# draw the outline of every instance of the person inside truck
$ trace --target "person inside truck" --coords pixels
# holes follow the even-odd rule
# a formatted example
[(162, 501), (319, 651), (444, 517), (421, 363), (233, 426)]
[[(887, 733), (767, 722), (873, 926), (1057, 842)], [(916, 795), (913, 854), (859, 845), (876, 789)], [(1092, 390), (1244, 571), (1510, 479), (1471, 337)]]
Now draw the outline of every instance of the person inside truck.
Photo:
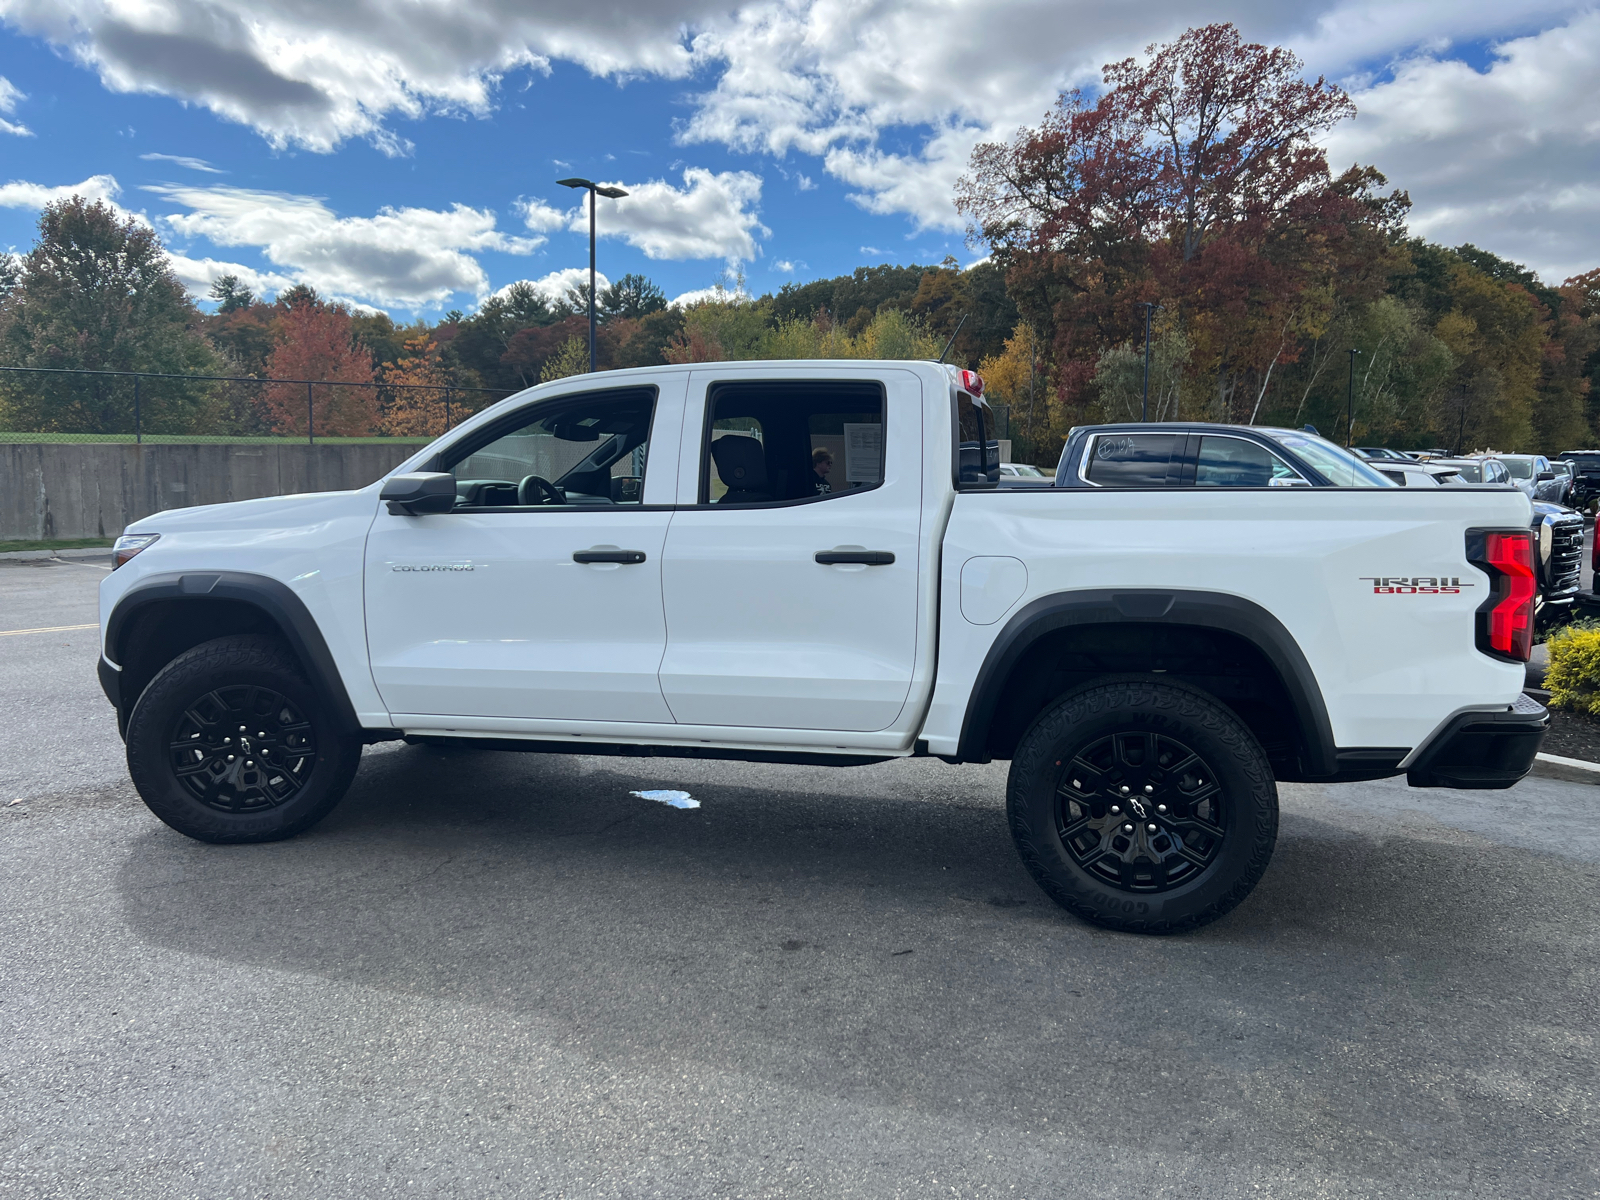
[(814, 489), (817, 494), (825, 494), (833, 492), (833, 488), (827, 477), (833, 468), (833, 458), (830, 452), (824, 447), (818, 447), (812, 453), (812, 468), (815, 478)]

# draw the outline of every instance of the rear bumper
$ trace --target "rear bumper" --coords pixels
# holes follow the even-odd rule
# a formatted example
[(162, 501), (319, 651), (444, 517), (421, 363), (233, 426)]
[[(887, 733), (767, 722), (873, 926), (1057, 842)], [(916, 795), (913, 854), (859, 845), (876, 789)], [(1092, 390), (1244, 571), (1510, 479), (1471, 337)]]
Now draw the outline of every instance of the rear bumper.
[(1441, 787), (1488, 790), (1510, 788), (1529, 772), (1549, 724), (1549, 714), (1543, 706), (1526, 695), (1520, 695), (1510, 709), (1488, 712), (1470, 712), (1457, 715), (1435, 736), (1407, 770), (1407, 782), (1413, 787)]

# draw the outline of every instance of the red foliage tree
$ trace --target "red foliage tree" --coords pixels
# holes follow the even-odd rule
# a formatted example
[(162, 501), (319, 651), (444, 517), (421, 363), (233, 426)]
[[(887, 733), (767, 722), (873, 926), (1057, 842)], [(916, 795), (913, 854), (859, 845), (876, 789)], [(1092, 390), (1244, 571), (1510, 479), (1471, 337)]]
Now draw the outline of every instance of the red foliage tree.
[[(1358, 168), (1334, 180), (1316, 138), (1355, 110), (1346, 94), (1321, 78), (1307, 83), (1292, 52), (1245, 42), (1231, 23), (1191, 29), (1171, 44), (1149, 46), (1145, 63), (1130, 59), (1103, 68), (1104, 92), (1092, 102), (1079, 92), (1065, 93), (1038, 129), (1023, 129), (1007, 144), (980, 145), (958, 190), (957, 207), (971, 218), (974, 232), (1008, 263), (1008, 284), (1026, 318), (1049, 337), (1055, 352), (1058, 382), (1069, 405), (1080, 395), (1100, 351), (1141, 333), (1144, 301), (1158, 302), (1175, 313), (1193, 348), (1191, 367), (1215, 378), (1220, 418), (1239, 416), (1235, 392), (1248, 377), (1265, 385), (1275, 364), (1294, 355), (1300, 331), (1326, 321), (1337, 286), (1377, 279), (1378, 289), (1404, 257), (1385, 247), (1406, 198), (1376, 196), (1383, 177)], [(1368, 263), (1355, 282), (1341, 276), (1358, 261)]]
[[(341, 306), (300, 299), (278, 318), (282, 339), (266, 358), (268, 378), (366, 384), (374, 382), (371, 354), (352, 338), (349, 312)], [(276, 383), (263, 386), (261, 405), (267, 420), (276, 433), (305, 435), (309, 416), (314, 419), (314, 434), (329, 436), (368, 436), (376, 431), (379, 413), (374, 387), (342, 387), (319, 384), (308, 390), (306, 383)]]

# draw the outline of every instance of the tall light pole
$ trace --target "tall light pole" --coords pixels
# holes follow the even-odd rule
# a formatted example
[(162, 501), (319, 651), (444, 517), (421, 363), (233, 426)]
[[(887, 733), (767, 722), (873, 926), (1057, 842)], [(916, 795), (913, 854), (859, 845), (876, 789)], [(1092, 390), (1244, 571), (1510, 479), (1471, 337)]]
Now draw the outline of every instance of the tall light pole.
[(1353, 440), (1353, 417), (1354, 401), (1353, 394), (1355, 357), (1363, 352), (1353, 348), (1348, 351), (1349, 356), (1349, 371), (1347, 389), (1347, 437), (1346, 442), (1347, 448), (1351, 447)]
[(589, 271), (588, 318), (589, 340), (589, 371), (594, 374), (596, 367), (596, 194), (612, 198), (620, 198), (630, 194), (621, 188), (601, 185), (583, 178), (570, 178), (557, 181), (560, 186), (586, 189), (589, 194)]
[(1150, 340), (1152, 311), (1161, 310), (1162, 306), (1153, 302), (1141, 302), (1145, 310), (1145, 339), (1143, 396), (1141, 412), (1141, 422), (1148, 422), (1148, 393), (1150, 369)]

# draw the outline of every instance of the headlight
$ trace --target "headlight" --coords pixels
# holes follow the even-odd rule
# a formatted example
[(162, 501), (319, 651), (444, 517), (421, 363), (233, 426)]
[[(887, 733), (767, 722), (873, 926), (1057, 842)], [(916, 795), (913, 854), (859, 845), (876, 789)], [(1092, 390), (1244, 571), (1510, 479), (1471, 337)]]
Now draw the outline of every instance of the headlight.
[(113, 546), (114, 562), (113, 570), (125, 564), (142, 551), (160, 539), (158, 534), (129, 535), (125, 534), (116, 539)]
[(1553, 547), (1553, 523), (1548, 517), (1541, 522), (1539, 536), (1539, 548), (1542, 562), (1549, 563)]

